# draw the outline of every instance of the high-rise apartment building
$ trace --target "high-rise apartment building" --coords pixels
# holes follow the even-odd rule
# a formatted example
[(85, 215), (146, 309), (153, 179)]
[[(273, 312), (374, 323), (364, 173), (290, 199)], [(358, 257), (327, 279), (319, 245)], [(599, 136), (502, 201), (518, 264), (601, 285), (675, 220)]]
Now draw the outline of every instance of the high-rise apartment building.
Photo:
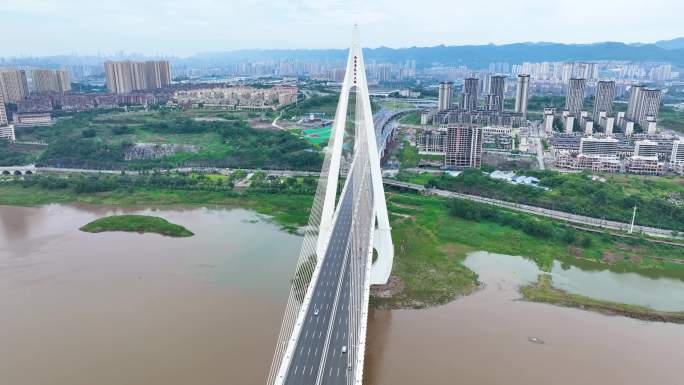
[(32, 81), (33, 91), (37, 93), (53, 91), (57, 91), (59, 87), (59, 83), (55, 74), (53, 70), (36, 69), (32, 71)]
[(656, 122), (658, 118), (661, 98), (661, 89), (645, 88), (639, 92), (639, 96), (637, 112), (633, 120), (645, 129), (649, 124), (649, 122)]
[(633, 85), (630, 89), (630, 96), (629, 98), (627, 112), (625, 116), (626, 119), (635, 123), (645, 129), (649, 126), (649, 123), (656, 123), (659, 113), (661, 94), (661, 89), (647, 88), (641, 85)]
[(484, 100), (485, 111), (497, 111), (498, 105), (497, 98), (495, 95), (491, 94), (486, 94)]
[(126, 61), (108, 61), (104, 63), (108, 91), (114, 93), (123, 94), (138, 90), (160, 88), (170, 84), (171, 80), (170, 71), (170, 66), (168, 61), (163, 60), (161, 61), (148, 61), (144, 62)]
[(515, 112), (523, 114), (525, 118), (527, 117), (528, 101), (529, 95), (530, 75), (518, 75), (517, 80), (516, 94), (515, 105)]
[(6, 111), (6, 108), (3, 95), (4, 94), (0, 93), (0, 127), (8, 125), (8, 119)]
[(638, 105), (641, 91), (645, 88), (643, 87), (645, 86), (636, 84), (631, 86), (629, 91), (630, 93), (627, 110), (625, 116), (625, 118), (629, 120), (634, 121), (637, 114)]
[(68, 72), (64, 70), (53, 70), (37, 69), (32, 71), (32, 79), (33, 91), (37, 93), (48, 92), (61, 92), (63, 93), (71, 90), (70, 77)]
[(472, 125), (460, 125), (451, 125), (447, 127), (447, 134), (445, 146), (445, 165), (450, 167), (459, 168), (478, 168), (481, 166), (483, 137), (483, 132), (480, 127)]
[(7, 116), (3, 95), (0, 91), (0, 139), (12, 141), (16, 141), (14, 126), (9, 124)]
[(574, 78), (579, 78), (588, 79), (589, 81), (593, 81), (598, 79), (598, 74), (599, 70), (598, 63), (573, 63), (573, 69), (572, 73)]
[(28, 97), (29, 91), (27, 79), (25, 71), (16, 69), (0, 69), (0, 91), (3, 95), (6, 103), (15, 103)]
[(601, 113), (605, 113), (604, 117), (612, 116), (613, 110), (613, 102), (615, 95), (615, 81), (599, 81), (597, 84), (593, 113), (593, 120), (604, 126), (606, 125), (600, 121)]
[(65, 70), (57, 70), (59, 71), (55, 71), (58, 83), (59, 92), (66, 92), (71, 91), (71, 80), (69, 72)]
[(144, 64), (144, 69), (146, 88), (161, 88), (171, 83), (170, 66), (168, 61), (146, 61)]
[(461, 108), (469, 111), (473, 111), (477, 109), (478, 103), (479, 79), (475, 78), (466, 78), (464, 82), (463, 91), (461, 95)]
[(481, 82), (480, 85), (480, 93), (481, 95), (485, 95), (490, 94), (490, 90), (491, 80), (492, 74), (486, 73), (480, 75)]
[(565, 108), (570, 114), (576, 118), (580, 118), (584, 103), (584, 95), (586, 80), (582, 78), (571, 78), (569, 81), (567, 91)]
[(684, 164), (684, 141), (680, 140), (674, 140), (672, 150), (670, 156), (670, 162), (674, 164), (678, 164), (679, 165)]
[(453, 82), (442, 82), (439, 84), (438, 103), (438, 111), (444, 111), (449, 109), (452, 107), (453, 89)]
[(489, 94), (491, 95), (488, 108), (489, 107), (491, 111), (503, 111), (505, 88), (505, 76), (496, 75), (491, 77), (490, 84), (490, 90)]

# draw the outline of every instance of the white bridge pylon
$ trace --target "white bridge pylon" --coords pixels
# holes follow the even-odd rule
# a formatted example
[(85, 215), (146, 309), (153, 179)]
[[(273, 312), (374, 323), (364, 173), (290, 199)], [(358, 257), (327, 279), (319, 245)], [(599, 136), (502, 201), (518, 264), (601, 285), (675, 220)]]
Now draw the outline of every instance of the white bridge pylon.
[(317, 248), (318, 255), (323, 255), (332, 227), (342, 155), (342, 148), (347, 118), (349, 95), (352, 90), (356, 90), (356, 98), (361, 98), (361, 110), (356, 112), (356, 124), (364, 127), (361, 131), (357, 129), (357, 133), (365, 133), (365, 139), (361, 142), (368, 146), (370, 166), (370, 174), (372, 183), (373, 203), (376, 222), (374, 240), (374, 247), (377, 252), (377, 260), (372, 264), (371, 279), (371, 284), (384, 284), (388, 282), (393, 264), (394, 250), (385, 198), (378, 150), (364, 63), (358, 30), (355, 26), (344, 79), (333, 125), (332, 148), (327, 148), (330, 153), (330, 163), (321, 218)]
[[(336, 113), (308, 223), (304, 230), (304, 236), (267, 382), (268, 385), (312, 385), (333, 384), (362, 385), (370, 284), (387, 284), (392, 268), (394, 253), (380, 167), (380, 159), (366, 78), (365, 67), (357, 29), (355, 27), (344, 80)], [(349, 99), (351, 92), (355, 93), (353, 158), (339, 201), (337, 196), (343, 158), (343, 145), (346, 128)], [(377, 250), (377, 259), (373, 262), (373, 249)], [(334, 371), (336, 380), (328, 378)]]

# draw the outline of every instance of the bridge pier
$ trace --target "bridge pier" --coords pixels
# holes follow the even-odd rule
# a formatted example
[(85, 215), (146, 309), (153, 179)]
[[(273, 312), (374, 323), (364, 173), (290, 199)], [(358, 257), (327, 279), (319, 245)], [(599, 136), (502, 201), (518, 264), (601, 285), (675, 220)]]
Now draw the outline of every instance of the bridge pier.
[(373, 242), (373, 246), (378, 254), (376, 261), (372, 263), (370, 281), (371, 285), (379, 285), (386, 284), (389, 280), (393, 264), (394, 254), (394, 250), (391, 235), (391, 229), (387, 228), (383, 229), (378, 228), (375, 231)]

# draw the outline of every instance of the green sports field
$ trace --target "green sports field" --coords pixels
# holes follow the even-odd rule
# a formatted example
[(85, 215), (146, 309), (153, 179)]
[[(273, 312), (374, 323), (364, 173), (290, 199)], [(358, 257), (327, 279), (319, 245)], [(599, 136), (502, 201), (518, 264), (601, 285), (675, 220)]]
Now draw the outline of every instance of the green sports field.
[(332, 126), (325, 127), (320, 127), (302, 130), (302, 134), (304, 138), (311, 143), (317, 145), (321, 145), (327, 143), (330, 137), (332, 129)]

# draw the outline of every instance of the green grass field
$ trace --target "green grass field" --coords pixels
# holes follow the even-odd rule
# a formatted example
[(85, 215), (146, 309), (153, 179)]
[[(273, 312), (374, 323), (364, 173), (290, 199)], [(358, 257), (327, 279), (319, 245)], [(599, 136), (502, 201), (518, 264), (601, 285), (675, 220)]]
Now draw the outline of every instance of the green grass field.
[(380, 106), (381, 106), (389, 110), (399, 110), (404, 109), (413, 108), (413, 105), (409, 103), (405, 102), (395, 101), (391, 101), (393, 102), (379, 102)]
[(402, 117), (398, 119), (398, 122), (402, 124), (415, 125), (419, 125), (421, 122), (421, 113), (419, 112), (411, 112)]

